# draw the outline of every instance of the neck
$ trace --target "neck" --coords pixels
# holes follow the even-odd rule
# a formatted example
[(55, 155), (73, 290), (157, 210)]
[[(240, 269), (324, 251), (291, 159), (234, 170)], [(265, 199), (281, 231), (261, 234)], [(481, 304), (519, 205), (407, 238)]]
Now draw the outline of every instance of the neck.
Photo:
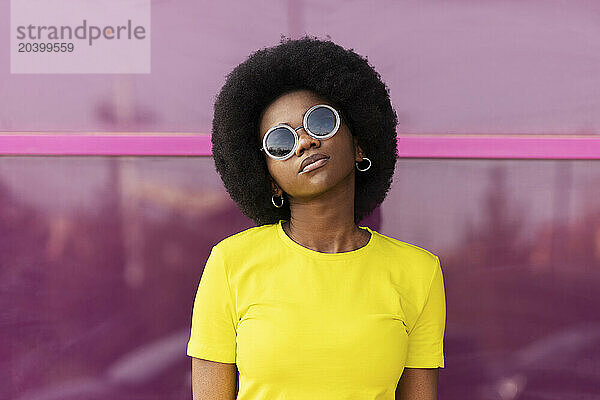
[(370, 237), (370, 232), (359, 228), (354, 221), (354, 186), (343, 188), (334, 188), (324, 193), (314, 196), (309, 199), (295, 198), (289, 198), (291, 214), (290, 220), (283, 223), (283, 229), (289, 237), (300, 245), (319, 252), (332, 253), (345, 252), (355, 250), (367, 244)]

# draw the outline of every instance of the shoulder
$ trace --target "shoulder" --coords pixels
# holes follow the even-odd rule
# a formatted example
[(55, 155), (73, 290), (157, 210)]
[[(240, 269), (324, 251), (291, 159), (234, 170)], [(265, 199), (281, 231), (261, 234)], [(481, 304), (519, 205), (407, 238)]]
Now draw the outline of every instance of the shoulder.
[[(387, 270), (390, 278), (400, 293), (403, 293), (405, 302), (411, 303), (414, 314), (421, 309), (427, 298), (434, 279), (441, 274), (440, 262), (437, 255), (425, 248), (378, 233), (378, 249), (374, 253), (374, 261)], [(410, 313), (408, 304), (404, 310)]]
[(242, 254), (260, 248), (261, 244), (269, 243), (272, 239), (276, 228), (276, 224), (268, 224), (264, 225), (252, 227), (231, 235), (218, 242), (214, 247), (224, 255), (233, 254)]
[(387, 255), (381, 256), (377, 253), (378, 261), (382, 262), (388, 270), (394, 285), (402, 295), (402, 306), (411, 328), (427, 301), (433, 282), (441, 282), (435, 278), (442, 279), (440, 262), (438, 256), (432, 252), (422, 247), (384, 235), (380, 235), (379, 253)]
[(379, 246), (375, 257), (381, 257), (390, 262), (390, 265), (397, 265), (402, 268), (404, 272), (415, 276), (428, 282), (439, 267), (439, 259), (437, 255), (430, 251), (422, 247), (373, 231), (378, 237)]
[(428, 260), (432, 260), (437, 256), (430, 251), (422, 247), (403, 241), (397, 239), (383, 234), (375, 231), (373, 231), (379, 238), (381, 243), (385, 246), (390, 250), (400, 252), (407, 255)]

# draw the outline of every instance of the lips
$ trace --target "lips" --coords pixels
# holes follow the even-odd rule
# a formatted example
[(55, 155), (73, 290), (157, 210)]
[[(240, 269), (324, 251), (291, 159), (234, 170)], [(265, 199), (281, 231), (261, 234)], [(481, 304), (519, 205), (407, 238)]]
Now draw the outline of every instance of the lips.
[(320, 153), (315, 153), (317, 154), (313, 154), (310, 156), (305, 158), (302, 162), (300, 166), (299, 172), (300, 172), (308, 165), (312, 163), (321, 159), (328, 159), (329, 157), (325, 155)]

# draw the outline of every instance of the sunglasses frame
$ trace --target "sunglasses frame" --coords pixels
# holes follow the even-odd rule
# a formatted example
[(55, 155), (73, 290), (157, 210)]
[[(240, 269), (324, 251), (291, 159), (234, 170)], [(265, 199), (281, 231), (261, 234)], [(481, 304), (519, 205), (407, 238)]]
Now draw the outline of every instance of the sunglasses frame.
[[(299, 141), (299, 137), (297, 133), (297, 130), (304, 128), (307, 133), (312, 137), (319, 140), (325, 140), (335, 135), (339, 129), (341, 122), (340, 115), (336, 109), (326, 104), (317, 104), (308, 109), (305, 113), (303, 119), (303, 124), (295, 129), (286, 124), (279, 124), (272, 127), (265, 133), (262, 142), (263, 146), (259, 150), (264, 151), (270, 157), (277, 160), (285, 160), (291, 157), (296, 152)], [(280, 157), (274, 156), (267, 151), (266, 146), (267, 138), (271, 132), (279, 128), (285, 128), (292, 132), (294, 137), (295, 142), (293, 148), (287, 155)], [(329, 109), (334, 113), (335, 121), (335, 126), (331, 133), (323, 136), (317, 136), (310, 131), (307, 127), (307, 122), (311, 112), (320, 107), (324, 107)]]

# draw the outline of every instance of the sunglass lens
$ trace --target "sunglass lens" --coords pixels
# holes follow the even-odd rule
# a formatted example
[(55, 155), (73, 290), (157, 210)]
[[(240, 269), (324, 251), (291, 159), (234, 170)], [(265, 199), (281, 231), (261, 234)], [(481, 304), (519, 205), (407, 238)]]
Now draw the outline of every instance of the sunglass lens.
[(331, 109), (324, 107), (318, 107), (311, 111), (311, 112), (307, 118), (307, 124), (308, 128), (314, 135), (319, 136), (324, 136), (332, 132), (336, 125), (336, 119), (335, 115)]
[(276, 128), (268, 134), (266, 141), (265, 148), (272, 156), (277, 157), (282, 157), (287, 155), (293, 150), (295, 142), (295, 138), (293, 133), (289, 129), (283, 128)]

